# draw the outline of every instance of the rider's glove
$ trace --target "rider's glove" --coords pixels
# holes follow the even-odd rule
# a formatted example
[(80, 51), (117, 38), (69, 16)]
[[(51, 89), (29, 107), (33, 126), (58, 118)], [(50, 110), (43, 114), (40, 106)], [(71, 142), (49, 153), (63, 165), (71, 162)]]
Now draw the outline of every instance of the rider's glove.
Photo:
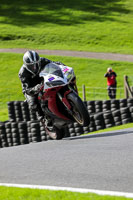
[(43, 89), (43, 85), (41, 84), (37, 84), (34, 88), (34, 94), (37, 94)]

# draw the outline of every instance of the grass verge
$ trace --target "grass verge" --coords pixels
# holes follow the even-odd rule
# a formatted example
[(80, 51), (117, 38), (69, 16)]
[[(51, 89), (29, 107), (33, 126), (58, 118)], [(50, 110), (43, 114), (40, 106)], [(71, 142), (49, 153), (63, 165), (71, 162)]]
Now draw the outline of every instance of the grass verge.
[(115, 126), (110, 128), (102, 129), (98, 131), (91, 132), (87, 134), (85, 134), (83, 135), (93, 134), (106, 132), (115, 131), (124, 129), (133, 128), (133, 123), (129, 123), (127, 124), (122, 125), (118, 126)]
[[(64, 63), (69, 66), (73, 67), (77, 78), (77, 84), (81, 98), (82, 98), (82, 85), (85, 84), (86, 86), (86, 95), (87, 100), (92, 100), (96, 99), (98, 100), (103, 99), (103, 100), (107, 98), (106, 83), (106, 79), (104, 78), (104, 74), (106, 71), (107, 67), (111, 66), (117, 74), (117, 79), (118, 87), (123, 88), (123, 76), (125, 75), (129, 75), (133, 74), (133, 72), (132, 63), (115, 61), (111, 61), (92, 59), (81, 58), (71, 57), (53, 56), (49, 56), (47, 55), (46, 57), (54, 61), (60, 61)], [(24, 100), (24, 97), (22, 93), (21, 83), (18, 77), (18, 73), (20, 68), (23, 63), (22, 64), (22, 59), (23, 55), (21, 54), (7, 53), (0, 53), (0, 64), (1, 68), (0, 79), (0, 121), (3, 121), (8, 119), (7, 111), (7, 107), (6, 103), (9, 101), (22, 100)], [(105, 96), (103, 97), (100, 92), (98, 93), (93, 92), (93, 94), (89, 94), (90, 90), (88, 87), (100, 87), (102, 90), (104, 87)], [(117, 93), (117, 98), (124, 98), (124, 91), (122, 88), (122, 93)], [(44, 56), (46, 55), (41, 55)]]
[(106, 196), (108, 195), (103, 196), (91, 193), (85, 193), (87, 194), (74, 192), (60, 191), (40, 190), (38, 189), (24, 189), (20, 188), (8, 187), (1, 186), (0, 189), (0, 199), (3, 200), (40, 200), (76, 200), (74, 199), (79, 200), (115, 200), (115, 199), (120, 200), (128, 200), (133, 198), (120, 197), (110, 196)]
[(82, 51), (111, 52), (124, 53), (128, 54), (132, 54), (133, 50), (133, 4), (133, 0), (120, 0), (112, 1), (102, 0), (100, 1), (96, 0), (86, 0), (82, 1), (78, 0), (69, 1), (63, 0), (56, 0), (56, 4), (54, 0), (47, 1), (45, 0), (44, 1), (40, 0), (36, 1), (26, 0), (20, 1), (14, 0), (11, 5), (10, 0), (1, 0), (0, 13), (0, 48), (12, 48), (16, 47), (21, 48), (50, 49), (78, 50)]

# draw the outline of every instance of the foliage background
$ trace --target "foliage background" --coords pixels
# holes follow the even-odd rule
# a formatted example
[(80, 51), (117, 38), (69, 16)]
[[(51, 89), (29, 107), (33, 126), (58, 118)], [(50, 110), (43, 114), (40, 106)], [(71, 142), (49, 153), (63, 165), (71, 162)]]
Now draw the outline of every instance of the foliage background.
[(31, 0), (25, 0), (21, 1), (13, 0), (12, 2), (9, 0), (1, 0), (0, 11), (0, 47), (4, 48), (7, 47), (18, 47), (42, 49), (59, 49), (88, 51), (105, 52), (129, 53), (132, 54), (133, 50), (133, 0), (85, 0), (84, 1), (78, 0), (37, 0), (39, 1)]

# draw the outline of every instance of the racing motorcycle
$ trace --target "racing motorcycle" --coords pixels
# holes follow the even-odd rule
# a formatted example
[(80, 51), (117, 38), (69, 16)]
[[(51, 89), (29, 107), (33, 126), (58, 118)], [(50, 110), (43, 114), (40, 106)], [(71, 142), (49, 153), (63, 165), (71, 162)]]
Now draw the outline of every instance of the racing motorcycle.
[[(46, 124), (44, 125), (46, 133), (48, 134), (54, 139), (62, 139), (64, 136), (64, 132), (62, 131), (62, 127), (63, 127), (69, 123), (76, 122), (80, 125), (83, 126), (88, 126), (90, 122), (90, 119), (89, 114), (86, 107), (84, 103), (78, 95), (72, 83), (72, 81), (75, 77), (74, 71), (71, 67), (65, 66), (62, 64), (57, 64), (53, 62), (52, 62), (48, 64), (47, 64), (44, 69), (40, 72), (39, 76), (44, 78), (43, 79), (43, 86), (38, 96), (39, 101), (45, 116), (45, 123), (51, 123), (50, 126), (53, 129), (51, 130), (48, 129)], [(52, 131), (54, 136), (52, 136), (50, 134)]]

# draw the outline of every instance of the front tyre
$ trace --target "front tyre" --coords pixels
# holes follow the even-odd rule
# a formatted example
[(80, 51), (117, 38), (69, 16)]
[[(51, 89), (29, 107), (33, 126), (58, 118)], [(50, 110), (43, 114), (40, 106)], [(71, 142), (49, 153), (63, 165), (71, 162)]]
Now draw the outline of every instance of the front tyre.
[(72, 92), (67, 95), (67, 99), (69, 102), (72, 108), (70, 109), (72, 109), (73, 117), (77, 123), (81, 125), (82, 126), (88, 126), (90, 122), (90, 118), (89, 114), (85, 105), (81, 99), (76, 93)]

